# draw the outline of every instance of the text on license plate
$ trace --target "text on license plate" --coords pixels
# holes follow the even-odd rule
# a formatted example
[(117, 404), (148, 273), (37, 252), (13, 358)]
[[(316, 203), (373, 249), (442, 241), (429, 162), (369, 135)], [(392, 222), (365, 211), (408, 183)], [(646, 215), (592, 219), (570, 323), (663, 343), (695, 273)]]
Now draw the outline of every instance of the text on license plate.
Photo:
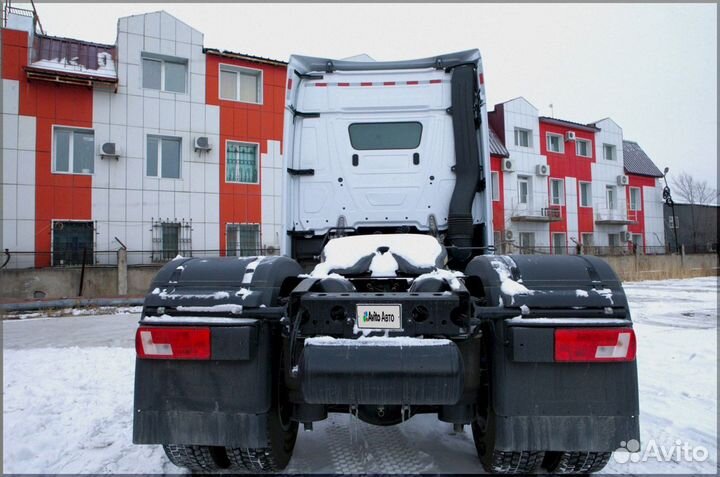
[(357, 304), (357, 327), (365, 329), (401, 329), (402, 321), (401, 305)]

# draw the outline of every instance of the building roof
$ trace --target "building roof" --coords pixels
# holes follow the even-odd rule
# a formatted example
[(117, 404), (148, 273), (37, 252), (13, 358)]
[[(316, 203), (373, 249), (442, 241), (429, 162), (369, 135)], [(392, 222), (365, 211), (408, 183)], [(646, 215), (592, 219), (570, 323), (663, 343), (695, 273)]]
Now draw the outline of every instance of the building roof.
[(492, 127), (489, 127), (489, 147), (491, 155), (494, 155), (504, 157), (509, 157), (509, 153), (495, 132)]
[(27, 68), (31, 70), (50, 71), (54, 74), (94, 78), (109, 81), (117, 81), (115, 62), (116, 49), (114, 45), (103, 44), (74, 39), (35, 34), (33, 40), (30, 62)]
[(636, 142), (624, 140), (623, 145), (624, 168), (627, 173), (655, 177), (663, 177), (662, 173), (648, 156)]
[(286, 67), (288, 63), (281, 60), (277, 60), (269, 58), (246, 54), (234, 52), (226, 50), (221, 50), (213, 48), (203, 48), (203, 52), (207, 54), (213, 54), (230, 58), (239, 59), (261, 63), (274, 65)]
[(539, 119), (542, 122), (563, 126), (568, 126), (577, 129), (589, 132), (596, 132), (601, 130), (593, 124), (583, 124), (566, 120), (550, 117), (544, 116), (540, 116)]

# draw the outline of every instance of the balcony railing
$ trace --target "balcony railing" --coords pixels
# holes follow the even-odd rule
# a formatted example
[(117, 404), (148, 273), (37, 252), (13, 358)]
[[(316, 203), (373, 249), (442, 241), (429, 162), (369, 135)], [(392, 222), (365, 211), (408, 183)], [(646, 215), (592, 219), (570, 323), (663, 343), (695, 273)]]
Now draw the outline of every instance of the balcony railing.
[(614, 207), (610, 207), (605, 203), (595, 205), (595, 223), (601, 225), (625, 225), (637, 223), (637, 211), (629, 210), (628, 205), (624, 200), (614, 205)]
[(553, 222), (562, 220), (562, 207), (558, 205), (547, 205), (540, 207), (524, 207), (516, 206), (511, 209), (511, 220), (517, 222)]

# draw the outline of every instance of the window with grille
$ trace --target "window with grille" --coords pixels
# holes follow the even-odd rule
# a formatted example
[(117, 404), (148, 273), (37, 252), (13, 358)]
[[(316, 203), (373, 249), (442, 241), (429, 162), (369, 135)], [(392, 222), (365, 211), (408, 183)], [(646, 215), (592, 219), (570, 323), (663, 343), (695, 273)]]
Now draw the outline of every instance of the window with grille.
[(174, 259), (178, 255), (185, 257), (192, 257), (192, 227), (191, 222), (181, 221), (161, 221), (153, 222), (152, 235), (152, 241), (153, 245), (152, 256), (152, 262), (162, 262)]
[(56, 221), (53, 223), (52, 238), (52, 262), (54, 266), (77, 265), (81, 265), (83, 261), (87, 264), (93, 264), (95, 235), (95, 231), (94, 222), (90, 221), (85, 222), (81, 221)]
[(258, 169), (259, 161), (259, 152), (257, 144), (245, 143), (231, 141), (227, 141), (226, 150), (226, 182), (232, 183), (259, 184), (259, 173)]
[(262, 251), (260, 241), (260, 228), (259, 224), (227, 224), (227, 256), (251, 256), (260, 255)]

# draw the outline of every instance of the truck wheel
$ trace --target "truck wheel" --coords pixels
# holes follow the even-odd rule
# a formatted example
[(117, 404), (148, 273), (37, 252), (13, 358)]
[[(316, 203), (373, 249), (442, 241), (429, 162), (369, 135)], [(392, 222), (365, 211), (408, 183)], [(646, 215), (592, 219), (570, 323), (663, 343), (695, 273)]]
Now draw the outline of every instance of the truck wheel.
[(232, 468), (246, 469), (251, 472), (277, 472), (285, 469), (292, 455), (298, 431), (298, 423), (291, 420), (292, 405), (289, 401), (287, 390), (283, 384), (284, 369), (282, 354), (278, 360), (278, 374), (275, 379), (273, 385), (275, 389), (272, 408), (268, 411), (266, 432), (268, 441), (265, 447), (257, 448), (225, 448), (226, 454)]
[(280, 413), (271, 411), (268, 416), (268, 423), (267, 427), (268, 441), (266, 446), (261, 448), (226, 448), (227, 457), (230, 463), (231, 467), (243, 469), (253, 472), (276, 472), (285, 469), (292, 455), (298, 431), (298, 423), (291, 421), (287, 415), (287, 420), (280, 417)]
[(185, 445), (170, 444), (162, 446), (168, 458), (174, 465), (198, 472), (207, 471), (218, 471), (228, 468), (230, 464), (222, 447), (216, 447), (196, 445)]
[(543, 465), (549, 472), (560, 474), (585, 474), (599, 472), (605, 467), (609, 460), (612, 452), (547, 452)]
[(473, 422), (472, 426), (473, 436), (478, 456), (485, 471), (489, 473), (520, 474), (527, 474), (534, 473), (543, 461), (544, 456), (544, 452), (540, 451), (506, 451), (496, 449), (495, 444), (494, 418), (490, 413), (489, 422), (482, 420)]

